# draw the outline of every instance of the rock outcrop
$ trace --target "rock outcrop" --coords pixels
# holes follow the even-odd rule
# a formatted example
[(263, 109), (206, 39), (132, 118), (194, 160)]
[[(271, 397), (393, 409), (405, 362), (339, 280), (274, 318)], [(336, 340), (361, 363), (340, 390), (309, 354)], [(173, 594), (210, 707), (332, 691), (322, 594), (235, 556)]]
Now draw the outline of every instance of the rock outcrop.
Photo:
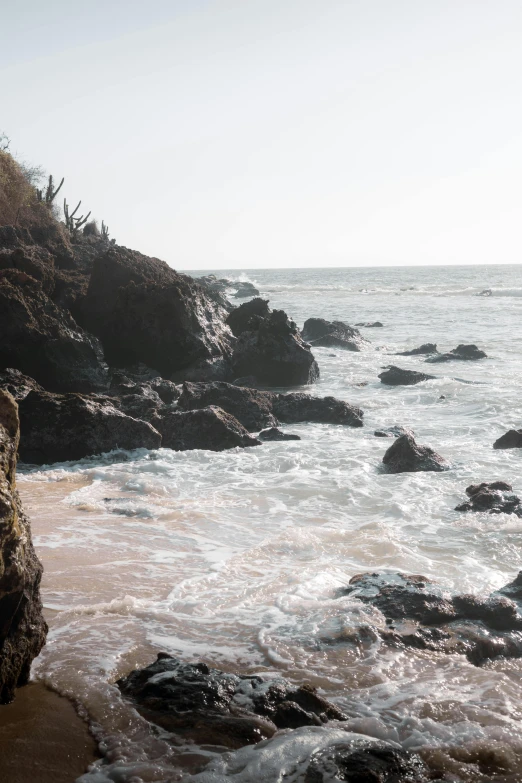
[(363, 427), (363, 411), (359, 408), (339, 399), (329, 396), (322, 398), (302, 393), (278, 394), (274, 399), (272, 409), (277, 418), (283, 423), (295, 423), (307, 421), (321, 423), (340, 424), (355, 427)]
[(16, 269), (4, 269), (0, 274), (0, 367), (13, 367), (32, 377), (51, 391), (62, 392), (73, 391), (84, 392), (97, 391), (106, 388), (108, 383), (107, 368), (103, 361), (103, 352), (99, 341), (79, 327), (68, 311), (59, 307), (47, 296), (40, 282), (27, 274)]
[(227, 312), (208, 295), (203, 287), (190, 277), (177, 273), (164, 262), (121, 247), (114, 247), (94, 259), (87, 294), (79, 306), (82, 323), (101, 339), (108, 362), (115, 366), (124, 367), (141, 361), (157, 369), (162, 376), (168, 378), (175, 372), (195, 367), (202, 372), (208, 362), (212, 370), (216, 359), (226, 360), (231, 356), (234, 339), (225, 322)]
[(470, 361), (475, 361), (487, 357), (486, 353), (473, 344), (459, 344), (456, 348), (446, 353), (440, 354), (440, 353), (427, 359), (426, 362), (433, 363), (445, 362), (453, 360)]
[(382, 383), (388, 385), (413, 385), (428, 380), (434, 379), (436, 376), (426, 374), (411, 370), (402, 369), (392, 365), (390, 365), (378, 376)]
[(511, 429), (495, 441), (493, 445), (493, 449), (501, 449), (522, 448), (522, 430), (517, 430)]
[(370, 344), (360, 333), (356, 328), (351, 327), (343, 322), (339, 321), (330, 322), (321, 318), (309, 318), (304, 324), (302, 331), (302, 338), (313, 346), (332, 347), (337, 347), (357, 352), (362, 350)]
[(38, 655), (46, 640), (47, 626), (42, 615), (42, 605), (40, 597), (40, 585), (42, 568), (33, 548), (29, 521), (24, 512), (15, 485), (16, 462), (19, 439), (19, 423), (17, 405), (13, 397), (7, 392), (0, 390), (0, 704), (13, 700), (15, 688), (28, 682), (32, 660)]
[[(399, 573), (366, 573), (352, 577), (348, 587), (340, 591), (338, 595), (348, 595), (376, 608), (385, 617), (385, 624), (373, 627), (373, 632), (385, 642), (394, 646), (412, 647), (443, 652), (447, 654), (464, 654), (475, 666), (497, 657), (517, 658), (522, 656), (522, 617), (520, 604), (522, 579), (521, 573), (514, 582), (488, 596), (454, 594), (424, 576)], [(361, 626), (357, 632), (336, 638), (336, 642), (366, 643), (368, 629)]]
[(289, 319), (284, 311), (270, 311), (266, 301), (259, 299), (254, 299), (239, 307), (229, 315), (227, 322), (238, 339), (235, 345), (231, 361), (231, 378), (254, 375), (261, 384), (268, 386), (290, 386), (314, 383), (319, 378), (319, 369), (308, 344), (304, 342), (294, 322)]
[(322, 697), (310, 686), (295, 687), (282, 678), (265, 680), (258, 676), (242, 676), (217, 670), (204, 663), (188, 664), (161, 652), (156, 662), (143, 669), (134, 671), (116, 683), (124, 695), (132, 699), (140, 713), (147, 719), (167, 730), (200, 744), (222, 745), (231, 748), (239, 748), (273, 736), (278, 729), (306, 726), (320, 726), (330, 720), (342, 720), (347, 718), (339, 709)]
[(423, 355), (438, 354), (437, 344), (427, 343), (416, 348), (400, 352), (395, 355), (406, 356)]
[(278, 421), (272, 411), (274, 393), (238, 386), (224, 382), (202, 383), (193, 383), (185, 382), (183, 386), (183, 390), (178, 402), (179, 409), (187, 411), (199, 409), (211, 405), (220, 407), (233, 416), (249, 431), (257, 431), (263, 428), (277, 426)]
[(237, 447), (246, 447), (260, 445), (260, 441), (250, 435), (238, 420), (221, 408), (212, 405), (201, 409), (180, 412), (176, 411), (162, 412), (161, 418), (151, 419), (161, 434), (163, 447), (175, 450), (182, 450), (205, 449), (215, 451), (220, 451)]
[(412, 434), (404, 434), (397, 438), (397, 439), (386, 452), (382, 460), (388, 473), (395, 473), (429, 471), (441, 472), (449, 469), (450, 465), (444, 458), (429, 447), (425, 446), (419, 446), (416, 442)]
[(522, 504), (520, 498), (512, 492), (512, 486), (506, 482), (500, 481), (493, 482), (482, 482), (481, 484), (468, 486), (466, 490), (469, 500), (457, 506), (454, 510), (461, 511), (487, 512), (493, 514), (505, 513), (512, 514), (522, 517)]
[(251, 282), (243, 281), (239, 281), (233, 284), (236, 289), (234, 296), (236, 298), (242, 298), (255, 297), (259, 296), (260, 292)]
[(258, 436), (260, 440), (265, 441), (271, 442), (278, 441), (301, 440), (300, 436), (290, 433), (283, 432), (283, 431), (276, 427), (272, 427), (261, 431)]
[(74, 394), (59, 395), (46, 392), (32, 391), (19, 403), (22, 436), (20, 447), (20, 457), (25, 463), (44, 464), (77, 459), (110, 451), (114, 449), (160, 448), (162, 439), (158, 431), (147, 422), (127, 416), (115, 406), (112, 400), (107, 398)]

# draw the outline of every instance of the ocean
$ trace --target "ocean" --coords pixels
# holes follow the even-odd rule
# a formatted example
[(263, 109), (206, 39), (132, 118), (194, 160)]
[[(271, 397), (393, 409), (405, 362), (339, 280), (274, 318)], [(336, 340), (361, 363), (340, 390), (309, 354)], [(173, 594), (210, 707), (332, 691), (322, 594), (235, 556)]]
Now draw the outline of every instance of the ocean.
[[(381, 321), (383, 328), (360, 328), (372, 346), (359, 353), (327, 348), (313, 348), (321, 373), (319, 382), (303, 390), (319, 396), (334, 395), (364, 409), (364, 428), (305, 423), (284, 427), (302, 439), (222, 452), (126, 451), (42, 468), (20, 465), (17, 484), (31, 519), (36, 548), (45, 569), (42, 592), (50, 629), (47, 645), (33, 665), (33, 676), (73, 699), (88, 720), (106, 758), (80, 779), (84, 783), (176, 781), (272, 783), (297, 780), (297, 761), (307, 730), (289, 732), (255, 747), (228, 753), (169, 742), (165, 732), (155, 732), (120, 695), (114, 680), (166, 651), (187, 661), (204, 661), (230, 672), (276, 674), (297, 683), (309, 682), (348, 713), (350, 730), (398, 742), (448, 773), (447, 780), (516, 783), (522, 780), (522, 661), (499, 659), (476, 668), (464, 656), (386, 647), (377, 640), (363, 649), (324, 642), (372, 620), (373, 609), (337, 592), (357, 573), (382, 570), (421, 574), (459, 592), (486, 593), (511, 581), (522, 567), (522, 520), (514, 516), (455, 512), (469, 484), (501, 478), (522, 494), (521, 450), (493, 450), (492, 443), (508, 429), (522, 427), (521, 368), (522, 266), (464, 266), (285, 270), (213, 271), (215, 275), (252, 280), (273, 308), (283, 309), (301, 326), (311, 316), (354, 323)], [(413, 429), (419, 443), (431, 446), (452, 464), (446, 473), (382, 473), (381, 458), (392, 441), (375, 437), (374, 430), (398, 424)], [(424, 356), (396, 357), (393, 353), (434, 341), (442, 352), (464, 343), (476, 343), (489, 357), (481, 361), (424, 365)], [(376, 377), (387, 364), (429, 372), (437, 378), (415, 386), (387, 387)], [(321, 742), (334, 741), (336, 729), (324, 727)]]

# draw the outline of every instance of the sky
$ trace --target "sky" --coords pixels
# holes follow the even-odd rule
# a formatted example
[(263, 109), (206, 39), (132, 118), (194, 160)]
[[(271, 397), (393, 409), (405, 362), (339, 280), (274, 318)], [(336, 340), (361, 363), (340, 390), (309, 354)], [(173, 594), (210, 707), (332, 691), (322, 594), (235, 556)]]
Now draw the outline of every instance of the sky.
[(11, 149), (21, 160), (40, 165), (57, 179), (66, 178), (61, 194), (107, 223), (118, 243), (161, 258), (177, 269), (218, 269), (491, 263), (522, 262), (522, 3), (518, 0), (148, 0), (91, 0), (87, 5), (55, 0), (3, 1), (0, 23), (0, 128), (12, 139)]

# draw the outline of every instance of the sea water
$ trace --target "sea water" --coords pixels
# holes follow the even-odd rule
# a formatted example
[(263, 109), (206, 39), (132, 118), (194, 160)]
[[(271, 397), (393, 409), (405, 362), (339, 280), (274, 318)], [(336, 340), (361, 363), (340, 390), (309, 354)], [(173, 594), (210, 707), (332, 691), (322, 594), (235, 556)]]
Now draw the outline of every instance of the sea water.
[[(360, 328), (372, 345), (358, 353), (329, 348), (313, 348), (321, 373), (319, 383), (303, 390), (321, 396), (334, 395), (364, 409), (364, 428), (305, 423), (284, 427), (302, 439), (216, 453), (205, 451), (137, 450), (41, 468), (20, 465), (17, 484), (30, 515), (36, 548), (45, 568), (42, 591), (50, 629), (47, 645), (33, 665), (33, 676), (72, 698), (90, 723), (106, 757), (82, 778), (83, 783), (175, 781), (258, 783), (299, 780), (301, 764), (313, 749), (339, 741), (337, 726), (280, 733), (272, 740), (231, 753), (188, 745), (150, 726), (120, 694), (114, 682), (135, 667), (149, 664), (162, 650), (188, 661), (204, 661), (227, 671), (283, 676), (295, 683), (311, 683), (347, 713), (349, 730), (400, 743), (404, 748), (417, 751), (435, 768), (446, 770), (449, 781), (522, 781), (522, 662), (497, 660), (478, 668), (459, 655), (387, 648), (377, 640), (360, 649), (331, 641), (362, 624), (383, 625), (379, 612), (337, 592), (358, 572), (382, 570), (420, 573), (458, 592), (486, 593), (511, 581), (522, 567), (522, 520), (508, 515), (465, 514), (454, 511), (469, 483), (502, 479), (522, 493), (521, 450), (495, 451), (491, 445), (506, 429), (522, 427), (521, 370), (522, 266), (466, 267), (275, 270), (255, 270), (241, 276), (254, 282), (273, 308), (282, 308), (301, 326), (309, 316), (354, 323), (381, 321), (383, 328)], [(388, 475), (381, 471), (382, 456), (392, 441), (374, 437), (374, 430), (393, 425), (412, 427), (419, 443), (431, 446), (452, 464), (449, 472)], [(424, 364), (424, 357), (392, 354), (432, 341), (444, 352), (462, 343), (475, 343), (489, 355), (484, 361)], [(377, 376), (390, 363), (436, 375), (436, 379), (412, 387), (386, 387)], [(239, 277), (238, 272), (221, 271), (216, 276)]]

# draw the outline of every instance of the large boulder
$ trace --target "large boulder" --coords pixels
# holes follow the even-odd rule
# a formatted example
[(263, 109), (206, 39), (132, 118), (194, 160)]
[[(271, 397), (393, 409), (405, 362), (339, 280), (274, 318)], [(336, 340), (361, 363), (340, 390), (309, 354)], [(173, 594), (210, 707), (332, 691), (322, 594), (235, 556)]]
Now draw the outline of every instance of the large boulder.
[(475, 361), (487, 357), (486, 353), (473, 344), (459, 344), (456, 348), (446, 353), (436, 355), (426, 359), (426, 362), (433, 363), (445, 362), (450, 360)]
[(413, 385), (428, 380), (434, 379), (436, 376), (426, 374), (411, 370), (402, 369), (392, 365), (390, 365), (378, 376), (382, 383), (388, 385)]
[(395, 473), (429, 471), (441, 472), (449, 469), (450, 465), (442, 456), (429, 447), (425, 446), (421, 446), (417, 444), (412, 434), (408, 433), (398, 437), (385, 453), (382, 461), (385, 466), (388, 473)]
[(107, 368), (103, 361), (103, 353), (98, 340), (78, 326), (68, 311), (57, 306), (45, 293), (40, 282), (19, 269), (4, 269), (0, 274), (0, 366), (15, 368), (30, 376), (51, 391), (63, 392), (72, 391), (87, 392), (105, 389), (108, 383)]
[[(241, 332), (234, 349), (231, 362), (233, 378), (244, 376), (255, 375), (264, 386), (290, 386), (314, 383), (319, 378), (319, 369), (308, 344), (304, 342), (294, 322), (289, 319), (284, 311), (275, 310), (270, 312), (266, 316), (254, 315), (249, 317), (246, 330)], [(239, 319), (241, 313), (232, 312)], [(256, 303), (264, 300), (251, 300)]]
[(15, 688), (28, 682), (32, 660), (38, 655), (46, 640), (47, 626), (43, 618), (40, 591), (42, 568), (33, 548), (29, 521), (23, 510), (15, 485), (16, 460), (19, 441), (19, 423), (17, 405), (14, 399), (8, 392), (0, 390), (0, 704), (13, 700)]
[[(373, 641), (376, 635), (393, 646), (432, 650), (449, 654), (464, 654), (473, 665), (481, 665), (484, 661), (498, 657), (518, 658), (522, 656), (522, 616), (520, 604), (520, 579), (488, 596), (468, 594), (455, 594), (424, 576), (399, 573), (365, 573), (353, 577), (347, 588), (339, 591), (338, 595), (349, 596), (372, 606), (384, 616), (385, 623), (373, 627)], [(366, 643), (369, 638), (366, 628), (361, 627), (336, 638), (336, 642)]]
[(257, 297), (243, 304), (230, 312), (227, 318), (227, 323), (236, 337), (238, 337), (244, 332), (256, 330), (262, 320), (268, 317), (271, 311), (270, 310), (268, 300), (264, 300)]
[(520, 498), (512, 492), (512, 486), (506, 482), (500, 481), (493, 482), (482, 482), (481, 484), (468, 486), (466, 490), (469, 500), (457, 506), (455, 510), (462, 511), (487, 512), (493, 514), (505, 513), (512, 514), (522, 517), (522, 504)]
[(273, 412), (280, 421), (286, 423), (295, 423), (307, 421), (321, 423), (339, 424), (356, 427), (363, 427), (363, 412), (360, 408), (353, 406), (346, 402), (330, 396), (322, 398), (313, 396), (303, 393), (289, 393), (275, 395), (272, 407)]
[(224, 382), (204, 383), (195, 383), (185, 382), (183, 386), (183, 390), (178, 402), (179, 409), (186, 411), (199, 409), (210, 405), (217, 406), (233, 416), (249, 431), (257, 431), (265, 427), (275, 427), (278, 422), (272, 411), (274, 393), (238, 386)]
[(87, 295), (81, 304), (81, 322), (101, 339), (109, 363), (121, 367), (143, 361), (158, 370), (163, 377), (170, 378), (175, 372), (186, 371), (196, 365), (201, 373), (207, 362), (211, 364), (217, 359), (226, 360), (231, 354), (234, 338), (225, 322), (227, 311), (211, 298), (203, 287), (190, 277), (177, 273), (164, 262), (121, 247), (113, 247), (94, 259)]
[(309, 318), (304, 324), (302, 332), (302, 338), (313, 346), (332, 347), (337, 347), (353, 351), (359, 351), (370, 344), (360, 333), (356, 328), (351, 327), (343, 322), (339, 321), (330, 322), (321, 318)]
[(32, 391), (20, 402), (20, 415), (22, 430), (20, 446), (20, 458), (26, 463), (41, 464), (80, 459), (87, 456), (100, 454), (116, 449), (157, 448), (161, 446), (161, 435), (150, 423), (127, 416), (114, 405), (113, 401), (107, 398), (74, 394), (59, 395), (46, 392)]
[(501, 449), (522, 448), (522, 430), (517, 430), (511, 429), (495, 441), (493, 445), (493, 449)]
[(209, 406), (202, 409), (178, 412), (174, 410), (162, 412), (160, 416), (151, 420), (162, 435), (162, 447), (178, 450), (207, 449), (205, 450), (220, 451), (237, 447), (245, 447), (259, 445), (260, 441), (250, 435), (238, 420), (217, 406)]
[(293, 686), (282, 678), (267, 680), (255, 675), (245, 676), (223, 672), (204, 663), (188, 664), (161, 652), (154, 663), (141, 670), (136, 670), (116, 682), (122, 693), (133, 701), (140, 713), (147, 719), (167, 730), (199, 744), (209, 744), (237, 748), (272, 737), (278, 729), (295, 728), (302, 726), (321, 726), (329, 720), (343, 720), (347, 717), (334, 705), (322, 697), (310, 686)]

